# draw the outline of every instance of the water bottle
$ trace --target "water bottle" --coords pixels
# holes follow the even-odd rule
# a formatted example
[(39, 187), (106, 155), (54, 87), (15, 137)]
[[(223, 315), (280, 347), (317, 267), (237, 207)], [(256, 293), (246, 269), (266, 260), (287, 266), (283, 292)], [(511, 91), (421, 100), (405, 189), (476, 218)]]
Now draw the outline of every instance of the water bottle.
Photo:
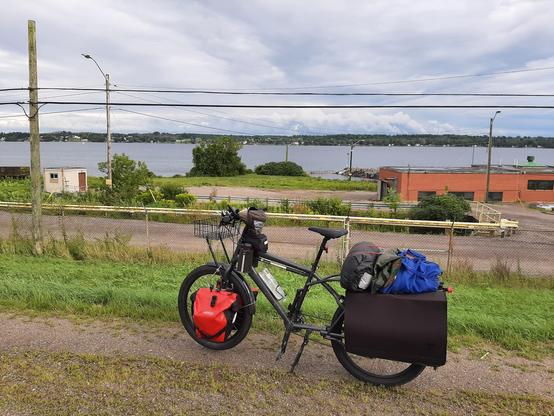
[(285, 292), (266, 267), (258, 273), (275, 298), (279, 301), (285, 300), (286, 296)]

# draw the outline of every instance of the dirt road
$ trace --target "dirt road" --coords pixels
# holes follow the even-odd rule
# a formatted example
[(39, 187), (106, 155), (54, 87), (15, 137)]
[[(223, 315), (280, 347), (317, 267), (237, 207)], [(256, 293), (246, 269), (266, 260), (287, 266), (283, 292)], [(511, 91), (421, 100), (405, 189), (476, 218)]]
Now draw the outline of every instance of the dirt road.
[[(226, 408), (227, 392), (239, 389), (245, 393), (230, 397), (241, 397), (244, 402), (234, 410), (250, 405), (258, 408), (257, 414), (422, 414), (431, 413), (466, 414), (470, 413), (547, 414), (554, 412), (554, 383), (552, 375), (554, 360), (532, 361), (487, 349), (449, 353), (447, 364), (436, 371), (427, 368), (418, 379), (399, 389), (366, 388), (352, 378), (337, 362), (330, 348), (314, 343), (309, 344), (294, 375), (286, 374), (298, 346), (296, 338), (282, 361), (275, 362), (275, 353), (279, 340), (277, 335), (251, 334), (233, 350), (216, 352), (204, 349), (190, 339), (180, 325), (160, 326), (133, 323), (88, 321), (78, 322), (57, 318), (32, 318), (1, 313), (0, 318), (0, 358), (0, 367), (6, 372), (0, 375), (0, 413), (5, 414), (51, 414), (32, 408), (34, 401), (15, 402), (1, 392), (30, 392), (31, 397), (43, 391), (49, 393), (44, 405), (57, 406), (68, 405), (75, 396), (102, 403), (112, 394), (107, 413), (119, 414), (117, 400), (123, 400), (123, 415), (139, 404), (147, 407), (138, 407), (146, 414), (161, 401), (163, 410), (159, 414), (181, 414), (193, 409), (202, 410), (197, 414), (214, 414), (216, 409)], [(147, 403), (135, 403), (124, 394), (129, 388), (124, 380), (131, 378), (137, 383), (136, 377), (143, 370), (146, 378), (155, 376), (158, 386), (144, 386), (138, 401), (148, 399)], [(91, 371), (85, 391), (64, 384), (56, 375), (80, 382)], [(239, 374), (240, 385), (227, 385), (226, 380), (217, 378), (221, 374)], [(197, 402), (175, 399), (182, 392), (184, 397), (192, 392), (196, 398), (206, 398), (199, 407)], [(188, 385), (174, 387), (180, 371), (187, 370)], [(100, 379), (101, 388), (94, 384), (100, 374), (110, 379)], [(213, 378), (207, 385), (202, 384), (206, 373)], [(268, 388), (271, 393), (268, 407), (266, 401)], [(40, 377), (43, 370), (51, 376)], [(165, 368), (174, 369), (166, 374)]]
[(211, 195), (221, 197), (247, 197), (255, 199), (266, 199), (264, 198), (277, 199), (306, 200), (315, 199), (323, 197), (330, 197), (337, 198), (348, 201), (363, 201), (376, 200), (377, 196), (377, 192), (363, 191), (335, 191), (313, 190), (281, 189), (266, 189), (247, 187), (204, 186), (193, 186), (186, 189), (195, 196), (204, 196)]
[[(521, 230), (512, 236), (503, 238), (483, 235), (475, 236), (455, 236), (453, 242), (453, 260), (470, 262), (476, 270), (489, 270), (490, 266), (499, 259), (506, 261), (513, 271), (519, 268), (523, 273), (532, 274), (552, 275), (554, 268), (554, 216), (527, 209), (519, 210), (513, 209), (509, 213), (510, 218), (521, 219)], [(145, 222), (140, 220), (122, 220), (98, 217), (66, 216), (64, 222), (67, 233), (71, 235), (81, 231), (90, 242), (102, 238), (108, 233), (120, 232), (131, 236), (130, 244), (137, 246), (146, 247), (149, 241), (152, 246), (164, 246), (172, 250), (196, 253), (206, 251), (205, 241), (194, 237), (193, 226), (189, 224), (179, 224), (150, 222), (147, 236)], [(371, 241), (385, 248), (405, 247), (423, 251), (434, 260), (446, 264), (449, 239), (444, 235), (431, 235), (375, 232), (352, 230), (350, 236), (352, 244), (359, 241)], [(304, 227), (283, 227), (273, 226), (269, 225), (263, 230), (268, 235), (270, 251), (275, 254), (298, 259), (312, 259), (321, 240), (320, 235), (309, 231)], [(60, 217), (44, 215), (43, 220), (45, 235), (61, 238)], [(0, 210), (0, 238), (8, 238), (12, 228), (12, 214)], [(16, 214), (21, 233), (29, 235), (30, 222), (29, 214)], [(335, 261), (338, 257), (339, 240), (334, 240), (329, 243), (330, 251), (326, 259)]]

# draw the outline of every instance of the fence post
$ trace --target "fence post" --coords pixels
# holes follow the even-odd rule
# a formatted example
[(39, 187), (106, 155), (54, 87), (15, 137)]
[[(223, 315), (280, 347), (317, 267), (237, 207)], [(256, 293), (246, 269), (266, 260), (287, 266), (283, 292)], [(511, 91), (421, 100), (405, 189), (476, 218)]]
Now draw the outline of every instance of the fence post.
[(345, 258), (349, 250), (350, 246), (350, 234), (351, 230), (350, 223), (350, 219), (348, 216), (344, 221), (344, 227), (347, 231), (347, 233), (343, 238), (342, 247), (343, 245), (341, 256), (341, 263)]
[(447, 276), (450, 276), (452, 262), (453, 248), (453, 243), (454, 227), (454, 223), (453, 221), (449, 231), (448, 256), (447, 259)]
[(149, 231), (149, 215), (148, 210), (145, 206), (144, 211), (145, 209), (145, 219), (146, 231), (147, 245), (147, 249), (149, 255), (151, 251), (151, 245)]
[(68, 239), (67, 232), (65, 225), (65, 210), (63, 205), (60, 205), (60, 223), (63, 241), (67, 248)]

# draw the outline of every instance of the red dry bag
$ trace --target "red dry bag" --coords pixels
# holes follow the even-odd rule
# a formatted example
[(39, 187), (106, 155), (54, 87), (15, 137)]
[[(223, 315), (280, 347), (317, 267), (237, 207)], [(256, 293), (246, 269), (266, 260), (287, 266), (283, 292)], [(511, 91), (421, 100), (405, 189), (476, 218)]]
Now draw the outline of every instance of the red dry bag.
[(197, 337), (220, 343), (226, 341), (232, 329), (239, 307), (236, 293), (222, 290), (213, 290), (209, 288), (199, 288), (193, 296), (193, 320)]

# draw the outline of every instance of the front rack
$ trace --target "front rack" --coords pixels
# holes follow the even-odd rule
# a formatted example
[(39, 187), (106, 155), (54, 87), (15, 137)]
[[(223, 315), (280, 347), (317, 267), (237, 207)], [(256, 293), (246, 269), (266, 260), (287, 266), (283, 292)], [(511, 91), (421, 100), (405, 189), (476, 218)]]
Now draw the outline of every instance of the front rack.
[(210, 218), (193, 221), (194, 229), (194, 236), (205, 239), (212, 240), (219, 240), (238, 237), (240, 230), (240, 222), (237, 221), (234, 225), (220, 225), (220, 218)]

